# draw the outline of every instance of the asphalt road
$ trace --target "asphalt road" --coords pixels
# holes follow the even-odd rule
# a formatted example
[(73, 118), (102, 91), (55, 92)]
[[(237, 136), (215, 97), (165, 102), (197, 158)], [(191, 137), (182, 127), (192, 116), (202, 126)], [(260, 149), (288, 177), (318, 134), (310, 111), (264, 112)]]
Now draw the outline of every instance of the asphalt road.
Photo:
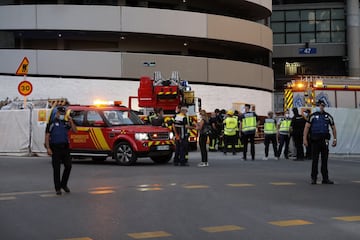
[[(39, 240), (68, 239), (85, 240), (166, 239), (189, 240), (198, 239), (255, 240), (320, 240), (360, 240), (360, 234), (360, 158), (347, 158), (331, 157), (329, 165), (330, 178), (335, 181), (336, 185), (310, 185), (310, 161), (275, 160), (261, 161), (263, 154), (258, 153), (255, 161), (240, 161), (240, 154), (223, 156), (223, 153), (209, 153), (210, 167), (200, 169), (196, 166), (200, 159), (200, 152), (190, 152), (190, 167), (175, 167), (170, 163), (166, 165), (155, 165), (148, 159), (141, 159), (136, 166), (127, 167), (117, 166), (110, 160), (103, 163), (95, 163), (87, 159), (74, 162), (69, 184), (72, 192), (58, 197), (54, 194), (50, 158), (44, 157), (18, 157), (0, 156), (0, 240), (34, 239)], [(257, 145), (257, 152), (263, 151), (262, 145)]]

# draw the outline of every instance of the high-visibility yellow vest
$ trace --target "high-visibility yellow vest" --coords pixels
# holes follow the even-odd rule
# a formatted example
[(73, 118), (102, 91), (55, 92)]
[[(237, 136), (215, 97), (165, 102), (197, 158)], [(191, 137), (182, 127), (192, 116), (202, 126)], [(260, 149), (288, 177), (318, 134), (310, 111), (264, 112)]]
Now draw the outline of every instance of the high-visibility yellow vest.
[(277, 130), (276, 126), (276, 122), (275, 119), (270, 118), (266, 118), (264, 124), (264, 134), (276, 134)]
[(256, 130), (256, 124), (257, 126), (256, 119), (256, 115), (254, 113), (250, 112), (244, 114), (244, 118), (242, 120), (242, 131), (245, 132), (251, 132), (251, 131), (255, 132)]
[(233, 117), (227, 117), (224, 121), (225, 125), (224, 128), (224, 134), (228, 136), (232, 136), (236, 135), (236, 132), (238, 127), (238, 123), (237, 118)]
[(236, 119), (236, 124), (237, 122), (236, 127), (236, 131), (239, 131), (239, 120), (238, 116), (234, 116), (232, 117)]
[(291, 122), (291, 119), (285, 119), (280, 122), (280, 126), (279, 130), (280, 134), (289, 134)]

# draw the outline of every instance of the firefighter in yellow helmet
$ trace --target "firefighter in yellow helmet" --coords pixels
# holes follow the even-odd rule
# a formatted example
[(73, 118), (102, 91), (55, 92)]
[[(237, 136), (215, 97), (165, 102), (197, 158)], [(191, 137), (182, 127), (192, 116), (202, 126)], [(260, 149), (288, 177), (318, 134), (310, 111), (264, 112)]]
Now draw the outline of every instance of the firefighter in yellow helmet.
[(227, 152), (227, 148), (229, 144), (230, 146), (231, 144), (232, 148), (233, 155), (236, 155), (236, 151), (235, 147), (236, 143), (236, 134), (238, 130), (238, 118), (234, 116), (234, 111), (232, 110), (228, 110), (227, 112), (227, 116), (224, 120), (223, 122), (224, 126), (224, 147), (223, 151), (226, 156)]

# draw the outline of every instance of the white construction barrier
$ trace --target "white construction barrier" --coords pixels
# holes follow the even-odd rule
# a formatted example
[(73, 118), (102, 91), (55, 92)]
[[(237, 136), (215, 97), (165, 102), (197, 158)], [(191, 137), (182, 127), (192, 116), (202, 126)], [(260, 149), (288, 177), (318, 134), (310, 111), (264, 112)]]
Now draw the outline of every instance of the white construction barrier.
[(46, 150), (44, 146), (45, 140), (45, 131), (48, 117), (49, 117), (51, 110), (49, 109), (35, 109), (32, 111), (31, 118), (31, 148), (31, 154), (41, 155), (47, 155)]
[[(50, 109), (26, 109), (24, 110), (0, 110), (0, 155), (6, 155), (27, 156), (32, 155), (43, 156), (47, 154), (44, 145), (46, 122), (50, 113)], [(326, 111), (330, 113), (334, 118), (337, 130), (337, 147), (329, 147), (330, 153), (337, 154), (346, 154), (351, 155), (360, 154), (360, 109), (326, 108)]]
[[(337, 131), (337, 147), (329, 147), (329, 152), (337, 154), (360, 154), (360, 109), (332, 108), (326, 108), (325, 110), (333, 116), (335, 124)], [(332, 141), (330, 139), (330, 144)]]
[(0, 154), (12, 155), (25, 156), (30, 153), (30, 116), (31, 110), (0, 110)]
[(0, 154), (5, 155), (26, 156), (35, 155), (42, 155), (46, 153), (46, 149), (44, 148), (45, 130), (47, 117), (50, 113), (50, 109), (26, 109), (22, 110), (0, 110)]

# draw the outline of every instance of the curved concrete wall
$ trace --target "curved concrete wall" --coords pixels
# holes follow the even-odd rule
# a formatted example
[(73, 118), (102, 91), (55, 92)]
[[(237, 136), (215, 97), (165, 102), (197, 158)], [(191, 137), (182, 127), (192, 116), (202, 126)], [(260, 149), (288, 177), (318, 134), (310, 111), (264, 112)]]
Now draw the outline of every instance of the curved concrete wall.
[(249, 21), (233, 18), (214, 15), (208, 15), (207, 22), (208, 26), (207, 37), (215, 39), (246, 43), (262, 47), (272, 51), (273, 45), (273, 37), (271, 29), (263, 25)]
[(248, 2), (254, 3), (254, 4), (262, 6), (266, 8), (270, 11), (272, 11), (272, 1), (270, 0), (245, 0)]
[[(161, 71), (165, 77), (169, 77), (172, 71), (179, 71), (181, 77), (192, 82), (219, 84), (225, 84), (250, 88), (257, 88), (269, 91), (273, 91), (273, 73), (272, 69), (264, 66), (242, 62), (217, 59), (204, 58), (181, 56), (176, 56), (149, 54), (120, 53), (114, 52), (64, 51), (57, 50), (53, 51), (49, 50), (0, 50), (0, 73), (14, 74), (16, 71), (22, 59), (26, 56), (30, 61), (29, 68), (29, 74), (43, 75), (92, 77), (111, 78), (126, 78), (137, 79), (143, 75), (153, 75), (154, 71)], [(150, 66), (146, 63), (152, 63)]]
[[(65, 78), (47, 77), (27, 77), (27, 80), (31, 82), (33, 87), (33, 91), (27, 98), (28, 100), (35, 99), (60, 98), (67, 98), (73, 104), (92, 104), (95, 99), (99, 99), (111, 101), (118, 100), (122, 100), (124, 105), (128, 105), (128, 96), (136, 96), (139, 85), (138, 81), (115, 80), (99, 79)], [(269, 110), (272, 109), (272, 93), (265, 91), (226, 86), (211, 86), (207, 85), (190, 83), (192, 88), (195, 92), (196, 97), (202, 98), (202, 108), (210, 112), (217, 108), (231, 109), (233, 103), (250, 103), (256, 105), (256, 112), (260, 115), (266, 115)], [(0, 76), (0, 81), (1, 85), (0, 92), (0, 101), (8, 97), (11, 99), (17, 98), (22, 99), (24, 98), (18, 93), (17, 86), (23, 80), (22, 76)], [(133, 103), (134, 108), (138, 110), (136, 100)]]
[(190, 12), (158, 9), (130, 7), (108, 6), (89, 6), (67, 5), (22, 5), (18, 6), (0, 6), (0, 29), (5, 30), (9, 29), (34, 30), (78, 30), (107, 31), (141, 33), (158, 34), (202, 38), (206, 38), (251, 44), (267, 49), (272, 50), (272, 33), (271, 29), (265, 26), (254, 22), (222, 16)]

